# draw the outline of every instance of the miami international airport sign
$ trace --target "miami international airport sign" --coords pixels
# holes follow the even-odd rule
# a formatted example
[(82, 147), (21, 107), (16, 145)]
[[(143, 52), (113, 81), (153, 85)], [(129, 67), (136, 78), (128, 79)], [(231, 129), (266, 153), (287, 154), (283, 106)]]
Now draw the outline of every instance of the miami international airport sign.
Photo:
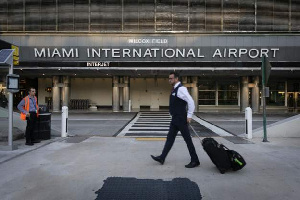
[[(238, 62), (259, 62), (264, 55), (272, 62), (299, 62), (300, 58), (297, 53), (299, 51), (299, 47), (290, 42), (289, 38), (273, 37), (231, 36), (212, 36), (208, 37), (204, 36), (192, 37), (179, 36), (145, 37), (135, 38), (123, 36), (100, 36), (82, 37), (52, 36), (42, 36), (36, 43), (31, 43), (24, 41), (29, 46), (20, 46), (20, 62), (104, 62)], [(26, 40), (29, 38), (21, 38)]]
[(84, 48), (75, 48), (77, 47), (69, 48), (48, 48), (43, 47), (39, 48), (34, 48), (34, 59), (42, 59), (53, 60), (57, 59), (61, 60), (65, 58), (74, 60), (81, 59), (92, 60), (90, 59), (105, 60), (120, 60), (125, 61), (132, 58), (136, 60), (142, 60), (146, 59), (158, 61), (169, 61), (170, 59), (177, 60), (181, 61), (186, 59), (189, 60), (214, 60), (229, 59), (233, 59), (238, 58), (244, 60), (259, 58), (263, 57), (263, 56), (275, 58), (280, 49), (278, 48), (259, 48), (261, 49), (253, 48), (249, 49), (245, 48), (218, 48), (214, 49), (210, 48), (161, 48), (154, 47), (150, 48), (133, 47), (129, 48), (92, 48), (88, 47)]

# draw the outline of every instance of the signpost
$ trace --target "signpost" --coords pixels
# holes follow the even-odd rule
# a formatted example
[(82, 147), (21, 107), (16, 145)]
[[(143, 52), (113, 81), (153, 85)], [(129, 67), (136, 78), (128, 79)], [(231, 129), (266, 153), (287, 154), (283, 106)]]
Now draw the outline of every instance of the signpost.
[(0, 51), (0, 64), (10, 65), (9, 66), (9, 73), (7, 76), (7, 88), (9, 92), (9, 97), (8, 112), (9, 116), (8, 117), (9, 121), (8, 132), (8, 148), (5, 150), (13, 150), (17, 149), (17, 146), (13, 146), (13, 135), (12, 131), (13, 123), (13, 93), (19, 91), (19, 76), (14, 74), (13, 73), (13, 54), (14, 50), (12, 49), (4, 49)]
[(269, 97), (269, 88), (265, 86), (267, 85), (271, 70), (271, 65), (270, 63), (265, 56), (262, 59), (262, 64), (261, 68), (262, 74), (262, 97), (263, 103), (262, 101), (263, 107), (263, 129), (264, 131), (263, 142), (268, 142), (267, 137), (266, 120), (266, 97)]

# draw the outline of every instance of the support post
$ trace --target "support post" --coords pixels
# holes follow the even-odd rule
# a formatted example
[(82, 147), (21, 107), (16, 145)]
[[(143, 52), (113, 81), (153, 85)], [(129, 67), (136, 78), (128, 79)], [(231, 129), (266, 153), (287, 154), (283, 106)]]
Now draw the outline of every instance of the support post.
[(123, 95), (123, 110), (125, 111), (129, 111), (129, 77), (127, 76), (125, 76), (124, 79)]
[(119, 111), (119, 105), (120, 107), (119, 98), (119, 86), (118, 88), (119, 81), (119, 77), (117, 76), (113, 76), (113, 97), (112, 101), (113, 100), (112, 102), (113, 106), (112, 104), (113, 110), (114, 112)]
[(253, 86), (252, 90), (252, 104), (251, 102), (252, 106), (253, 112), (259, 112), (260, 105), (259, 90), (259, 76), (257, 76), (253, 77), (254, 88)]
[(68, 135), (68, 108), (67, 106), (63, 106), (62, 109), (62, 117), (61, 132), (61, 137), (67, 137)]
[(242, 77), (241, 80), (241, 102), (240, 111), (244, 111), (249, 105), (249, 90), (248, 86), (249, 80), (248, 82), (248, 77)]
[(59, 76), (53, 76), (53, 84), (52, 93), (53, 97), (52, 95), (53, 107), (52, 105), (53, 109), (53, 112), (59, 112), (60, 110), (60, 103), (61, 95), (59, 85)]
[(252, 139), (252, 109), (249, 107), (248, 106), (245, 110), (245, 132), (246, 136), (248, 139)]

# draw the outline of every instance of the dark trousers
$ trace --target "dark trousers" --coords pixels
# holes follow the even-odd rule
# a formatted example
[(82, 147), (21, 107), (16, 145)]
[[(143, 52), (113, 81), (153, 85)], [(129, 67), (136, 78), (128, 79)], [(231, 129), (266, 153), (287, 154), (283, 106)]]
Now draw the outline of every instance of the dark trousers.
[(31, 143), (35, 140), (34, 135), (34, 131), (37, 119), (37, 114), (34, 112), (30, 112), (30, 117), (26, 117), (27, 122), (26, 131), (26, 143)]
[(191, 161), (194, 162), (195, 162), (199, 161), (195, 148), (192, 141), (188, 127), (187, 120), (186, 116), (173, 116), (172, 119), (167, 137), (167, 139), (161, 156), (164, 160), (171, 149), (173, 145), (178, 132), (179, 131), (180, 131), (186, 143), (191, 157)]

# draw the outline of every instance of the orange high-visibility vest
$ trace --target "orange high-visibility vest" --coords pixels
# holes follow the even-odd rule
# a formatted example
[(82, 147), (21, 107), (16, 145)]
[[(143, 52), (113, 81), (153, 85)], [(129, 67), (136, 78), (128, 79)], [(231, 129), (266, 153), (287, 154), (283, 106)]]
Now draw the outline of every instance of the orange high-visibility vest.
[[(29, 112), (30, 102), (30, 100), (28, 96), (27, 95), (24, 99), (25, 103), (24, 108), (23, 106), (24, 110), (26, 110), (28, 112)], [(26, 114), (21, 112), (20, 118), (23, 120), (26, 120)], [(35, 97), (36, 106), (37, 110), (37, 118), (38, 116), (38, 110), (39, 110), (37, 102), (37, 98)]]

